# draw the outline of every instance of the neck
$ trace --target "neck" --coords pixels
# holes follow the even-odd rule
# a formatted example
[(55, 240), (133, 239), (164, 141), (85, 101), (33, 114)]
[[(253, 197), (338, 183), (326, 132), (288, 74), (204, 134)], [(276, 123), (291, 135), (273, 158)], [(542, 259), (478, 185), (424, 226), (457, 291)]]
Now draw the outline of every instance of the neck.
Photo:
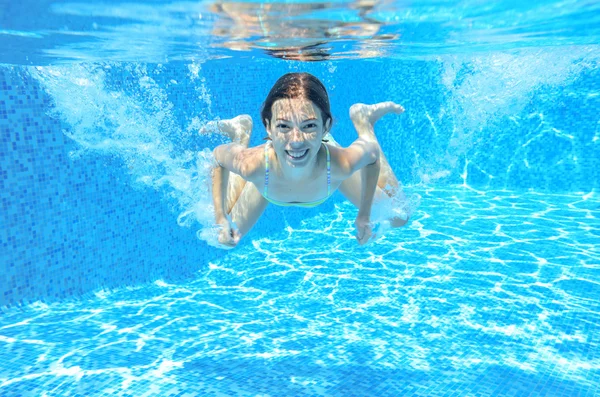
[(318, 155), (317, 155), (307, 164), (303, 167), (293, 167), (288, 164), (285, 160), (277, 159), (278, 167), (281, 173), (282, 173), (286, 180), (295, 181), (301, 181), (313, 178), (314, 172), (317, 167), (318, 159)]

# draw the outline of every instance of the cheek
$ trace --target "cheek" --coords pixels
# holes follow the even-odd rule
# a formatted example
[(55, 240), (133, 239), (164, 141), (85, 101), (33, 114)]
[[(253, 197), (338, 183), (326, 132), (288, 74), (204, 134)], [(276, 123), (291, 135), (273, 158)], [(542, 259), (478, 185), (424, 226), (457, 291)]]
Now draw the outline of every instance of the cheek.
[(272, 135), (272, 139), (271, 143), (273, 147), (277, 150), (278, 150), (286, 146), (287, 142), (285, 139), (285, 135), (283, 134), (278, 134), (276, 133)]
[(272, 138), (274, 141), (281, 142), (286, 142), (287, 138), (287, 134), (280, 132), (274, 132), (276, 133), (272, 134)]
[(316, 131), (311, 134), (310, 135), (311, 139), (316, 141), (319, 143), (320, 141), (323, 137), (324, 136), (323, 131)]

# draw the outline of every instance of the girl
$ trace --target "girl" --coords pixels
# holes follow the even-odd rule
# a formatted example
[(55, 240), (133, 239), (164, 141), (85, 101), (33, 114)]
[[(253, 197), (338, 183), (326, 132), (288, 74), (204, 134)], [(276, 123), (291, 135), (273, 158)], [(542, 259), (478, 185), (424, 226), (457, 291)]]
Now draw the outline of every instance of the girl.
[[(248, 148), (252, 126), (251, 116), (243, 115), (217, 123), (220, 130), (228, 134), (233, 143), (218, 146), (213, 153), (218, 164), (213, 171), (213, 199), (216, 221), (222, 228), (219, 235), (219, 242), (232, 248), (252, 228), (269, 203), (282, 206), (313, 207), (326, 201), (337, 189), (359, 209), (355, 223), (357, 240), (362, 246), (372, 235), (371, 210), (374, 201), (389, 201), (404, 204), (405, 198), (398, 181), (383, 154), (374, 133), (374, 123), (387, 113), (402, 113), (404, 109), (391, 101), (372, 105), (356, 104), (350, 107), (350, 116), (359, 136), (348, 148), (339, 147), (330, 134), (332, 119), (328, 96), (324, 85), (315, 77), (307, 73), (289, 73), (279, 79), (268, 94), (261, 111), (261, 118), (268, 135), (268, 143), (256, 147)], [(404, 226), (409, 218), (405, 216), (390, 216), (389, 222), (392, 227)], [(237, 230), (232, 227), (227, 214), (237, 226)]]

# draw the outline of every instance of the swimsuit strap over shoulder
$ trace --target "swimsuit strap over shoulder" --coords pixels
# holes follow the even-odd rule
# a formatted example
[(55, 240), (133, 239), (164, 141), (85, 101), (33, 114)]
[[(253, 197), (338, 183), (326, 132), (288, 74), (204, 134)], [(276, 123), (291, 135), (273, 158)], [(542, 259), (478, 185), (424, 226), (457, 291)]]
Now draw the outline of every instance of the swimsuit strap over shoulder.
[(265, 198), (268, 197), (268, 193), (269, 173), (269, 160), (268, 149), (269, 143), (268, 143), (266, 144), (265, 145), (265, 149), (264, 153), (265, 157), (265, 176), (264, 191), (263, 195)]
[(330, 154), (329, 149), (327, 145), (323, 144), (326, 149), (327, 155), (327, 186), (328, 190), (327, 192), (327, 196), (328, 198), (331, 194), (331, 189), (330, 185), (331, 181), (331, 165)]
[[(268, 152), (269, 142), (265, 146), (265, 178), (264, 191), (263, 196), (268, 199), (268, 194), (269, 172), (269, 157)], [(323, 144), (326, 150), (327, 154), (327, 197), (331, 196), (331, 189), (330, 185), (331, 181), (331, 166), (330, 153), (329, 149), (327, 145)]]

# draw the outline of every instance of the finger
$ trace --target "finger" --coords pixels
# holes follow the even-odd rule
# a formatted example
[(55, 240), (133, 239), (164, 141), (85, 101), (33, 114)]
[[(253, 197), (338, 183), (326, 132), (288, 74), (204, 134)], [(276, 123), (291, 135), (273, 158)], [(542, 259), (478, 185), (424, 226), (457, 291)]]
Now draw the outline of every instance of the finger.
[(370, 233), (365, 233), (362, 240), (362, 245), (366, 244), (369, 241)]
[(226, 241), (223, 244), (229, 247), (235, 247), (237, 244), (233, 241), (235, 240), (230, 239)]
[(232, 239), (224, 237), (220, 238), (219, 239), (219, 243), (229, 246), (233, 246), (233, 244)]
[(363, 245), (365, 241), (365, 233), (363, 232), (364, 233), (359, 233), (357, 236), (358, 243), (361, 245)]
[(222, 244), (230, 246), (235, 246), (234, 240), (231, 234), (231, 231), (228, 232), (224, 230), (219, 234), (218, 239), (218, 241)]
[(360, 242), (363, 236), (363, 234), (360, 228), (357, 228), (355, 238), (356, 236), (356, 239)]
[(374, 235), (372, 232), (373, 231), (369, 228), (367, 228), (363, 240), (363, 244), (365, 244), (372, 240)]
[(235, 246), (237, 242), (236, 235), (235, 231), (232, 228), (229, 233), (229, 238), (228, 243), (233, 246)]

